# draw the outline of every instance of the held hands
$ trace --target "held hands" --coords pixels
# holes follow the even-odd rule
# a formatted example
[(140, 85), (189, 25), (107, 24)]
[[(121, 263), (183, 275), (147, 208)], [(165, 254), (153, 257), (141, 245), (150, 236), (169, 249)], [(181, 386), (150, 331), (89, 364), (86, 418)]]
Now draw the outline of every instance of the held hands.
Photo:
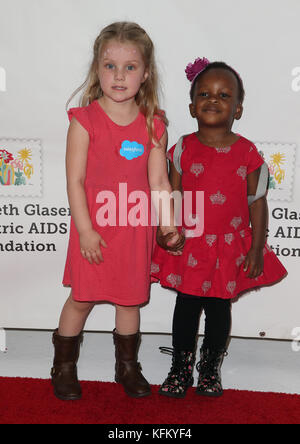
[(254, 279), (258, 277), (262, 274), (264, 265), (263, 250), (261, 249), (257, 249), (251, 248), (245, 260), (244, 265), (244, 270), (245, 272), (249, 271), (247, 277), (251, 279)]
[(185, 242), (185, 238), (183, 234), (178, 232), (176, 228), (172, 229), (173, 230), (168, 229), (164, 230), (159, 226), (157, 230), (156, 240), (158, 245), (169, 253), (173, 255), (181, 255)]
[(80, 235), (80, 248), (82, 256), (91, 264), (95, 263), (99, 265), (100, 263), (104, 261), (100, 247), (100, 245), (105, 248), (107, 248), (107, 244), (99, 234), (94, 230), (90, 230), (81, 234)]

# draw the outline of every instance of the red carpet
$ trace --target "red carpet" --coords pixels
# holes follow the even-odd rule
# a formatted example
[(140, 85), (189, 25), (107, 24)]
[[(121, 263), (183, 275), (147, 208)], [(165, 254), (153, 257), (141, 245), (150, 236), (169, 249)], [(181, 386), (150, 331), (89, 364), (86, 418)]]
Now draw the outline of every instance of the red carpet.
[(226, 390), (223, 397), (216, 399), (198, 397), (192, 388), (184, 400), (175, 400), (157, 395), (158, 386), (153, 386), (153, 396), (142, 399), (132, 399), (127, 397), (120, 386), (114, 383), (90, 382), (82, 382), (83, 396), (82, 401), (64, 402), (56, 399), (52, 393), (52, 387), (49, 380), (22, 378), (0, 378), (0, 424), (7, 424), (300, 424), (300, 396), (284, 394)]

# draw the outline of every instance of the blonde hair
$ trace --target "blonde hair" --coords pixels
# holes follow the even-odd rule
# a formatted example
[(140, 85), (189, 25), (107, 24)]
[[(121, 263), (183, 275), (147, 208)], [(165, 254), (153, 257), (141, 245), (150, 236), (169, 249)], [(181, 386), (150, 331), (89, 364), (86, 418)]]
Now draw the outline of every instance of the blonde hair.
[(159, 108), (158, 89), (158, 77), (154, 53), (154, 46), (152, 41), (146, 32), (138, 24), (131, 22), (116, 22), (104, 28), (96, 39), (94, 45), (93, 59), (86, 80), (72, 95), (66, 105), (67, 107), (75, 95), (81, 91), (83, 92), (80, 102), (80, 106), (86, 106), (103, 95), (97, 72), (99, 58), (105, 44), (111, 40), (116, 40), (123, 43), (128, 42), (136, 44), (141, 52), (148, 76), (145, 82), (142, 83), (136, 98), (136, 102), (145, 118), (150, 141), (155, 140), (154, 123), (154, 118), (160, 118), (167, 126), (168, 122), (164, 114)]

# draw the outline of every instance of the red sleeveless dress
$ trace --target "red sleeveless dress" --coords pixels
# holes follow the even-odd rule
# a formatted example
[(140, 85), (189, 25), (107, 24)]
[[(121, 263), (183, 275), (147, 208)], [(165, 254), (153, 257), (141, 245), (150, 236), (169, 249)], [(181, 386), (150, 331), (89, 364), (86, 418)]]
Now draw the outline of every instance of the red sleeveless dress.
[[(149, 224), (145, 226), (136, 226), (126, 223), (126, 217), (136, 205), (135, 198), (131, 199), (131, 203), (126, 202), (131, 192), (143, 192), (148, 198), (150, 208), (151, 204), (147, 170), (148, 159), (151, 147), (149, 143), (145, 117), (141, 112), (134, 122), (126, 126), (117, 125), (107, 115), (96, 100), (86, 107), (74, 108), (68, 111), (70, 121), (74, 116), (84, 128), (88, 131), (90, 139), (88, 154), (85, 187), (89, 211), (93, 227), (103, 238), (107, 244), (108, 248), (102, 248), (104, 262), (99, 265), (89, 263), (80, 253), (79, 236), (72, 218), (71, 223), (69, 244), (65, 269), (63, 280), (63, 284), (72, 287), (73, 298), (78, 301), (106, 301), (126, 306), (143, 304), (149, 300), (150, 278), (151, 256), (153, 250), (154, 234), (154, 228)], [(116, 221), (116, 226), (99, 226), (99, 211), (102, 205), (106, 202), (103, 196), (112, 196), (111, 202), (116, 201), (114, 217)], [(160, 140), (165, 130), (165, 125), (159, 118), (154, 119), (156, 137)], [(104, 192), (101, 203), (99, 192)], [(105, 215), (105, 210), (102, 214), (102, 220)]]

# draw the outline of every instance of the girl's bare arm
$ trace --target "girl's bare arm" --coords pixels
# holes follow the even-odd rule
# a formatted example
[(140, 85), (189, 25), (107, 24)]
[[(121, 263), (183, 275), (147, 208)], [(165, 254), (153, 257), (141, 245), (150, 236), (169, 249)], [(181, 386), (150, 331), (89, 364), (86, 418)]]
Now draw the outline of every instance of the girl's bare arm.
[[(161, 240), (165, 237), (165, 244), (164, 248), (168, 248), (171, 250), (181, 250), (183, 247), (184, 241), (181, 236), (179, 236), (174, 217), (174, 204), (173, 199), (169, 199), (172, 192), (172, 188), (169, 181), (168, 174), (166, 154), (167, 138), (167, 132), (165, 132), (158, 144), (151, 151), (148, 162), (148, 172), (149, 184), (152, 192), (159, 192), (161, 197), (159, 200), (154, 199), (154, 203), (159, 216), (159, 227), (158, 234), (162, 234)], [(163, 219), (163, 215), (170, 216), (166, 218), (168, 223), (167, 225)], [(160, 192), (166, 192), (165, 195)]]
[(67, 139), (66, 164), (67, 186), (67, 191), (72, 217), (79, 234), (81, 251), (84, 257), (91, 263), (96, 262), (98, 265), (103, 259), (100, 248), (100, 244), (106, 248), (106, 244), (99, 234), (93, 228), (92, 223), (90, 218), (84, 185), (86, 174), (87, 159), (89, 143), (89, 137), (88, 133), (74, 117), (70, 124)]

